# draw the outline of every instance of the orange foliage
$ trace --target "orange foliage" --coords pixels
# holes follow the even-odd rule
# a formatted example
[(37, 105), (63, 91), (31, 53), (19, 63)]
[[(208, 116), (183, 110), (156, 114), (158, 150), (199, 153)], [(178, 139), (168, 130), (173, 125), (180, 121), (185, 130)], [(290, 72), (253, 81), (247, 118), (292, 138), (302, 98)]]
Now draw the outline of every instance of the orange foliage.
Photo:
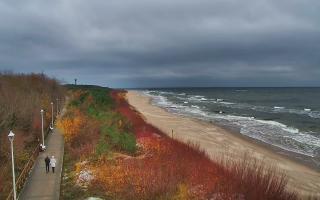
[(83, 127), (86, 120), (84, 115), (78, 110), (77, 109), (73, 111), (73, 116), (70, 116), (64, 117), (58, 120), (57, 125), (57, 126), (63, 130), (64, 137), (66, 142), (69, 142), (73, 140), (80, 132), (80, 131)]

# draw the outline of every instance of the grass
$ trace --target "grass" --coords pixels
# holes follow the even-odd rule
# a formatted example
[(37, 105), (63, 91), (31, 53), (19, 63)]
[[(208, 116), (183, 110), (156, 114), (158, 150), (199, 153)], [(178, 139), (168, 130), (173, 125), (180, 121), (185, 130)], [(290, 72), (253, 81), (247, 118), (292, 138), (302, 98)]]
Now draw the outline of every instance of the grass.
[(264, 163), (246, 154), (236, 160), (231, 160), (230, 158), (226, 158), (222, 159), (219, 165), (222, 166), (223, 172), (223, 183), (219, 189), (221, 198), (229, 198), (235, 195), (235, 194), (243, 196), (249, 199), (272, 199), (276, 200), (280, 199), (291, 200), (298, 199), (298, 195), (294, 192), (288, 192), (286, 189), (287, 182), (288, 180), (284, 173), (272, 165)]
[(132, 133), (120, 132), (116, 127), (112, 127), (104, 126), (101, 129), (101, 133), (103, 138), (105, 142), (109, 144), (115, 149), (133, 154), (136, 152), (136, 141), (135, 137)]
[(94, 90), (90, 90), (90, 94), (93, 98), (93, 106), (94, 106), (98, 107), (95, 109), (107, 110), (105, 109), (110, 109), (113, 105), (113, 101), (110, 95), (106, 95), (106, 91), (103, 89), (92, 89)]
[(102, 136), (99, 140), (99, 141), (96, 147), (96, 154), (99, 156), (106, 154), (110, 151), (110, 147), (103, 137)]

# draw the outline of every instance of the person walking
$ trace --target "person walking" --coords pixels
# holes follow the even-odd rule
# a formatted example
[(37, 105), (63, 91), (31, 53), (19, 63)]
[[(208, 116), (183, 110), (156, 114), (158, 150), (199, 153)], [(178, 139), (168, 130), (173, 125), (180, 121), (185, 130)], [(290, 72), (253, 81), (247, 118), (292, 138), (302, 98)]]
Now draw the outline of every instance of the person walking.
[(49, 167), (50, 163), (50, 159), (48, 155), (47, 155), (45, 159), (46, 173), (48, 173), (50, 168)]
[(53, 155), (50, 160), (50, 164), (52, 168), (52, 172), (54, 173), (57, 160), (56, 162), (56, 160)]

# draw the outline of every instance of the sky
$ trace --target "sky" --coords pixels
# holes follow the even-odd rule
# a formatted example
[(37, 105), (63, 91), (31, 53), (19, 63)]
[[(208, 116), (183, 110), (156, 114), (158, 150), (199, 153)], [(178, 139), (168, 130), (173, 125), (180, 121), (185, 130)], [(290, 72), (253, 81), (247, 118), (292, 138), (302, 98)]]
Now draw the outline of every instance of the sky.
[(153, 87), (194, 87), (291, 86), (320, 86), (320, 0), (314, 0), (120, 0), (26, 0), (0, 0), (0, 71), (45, 73), (60, 80), (64, 83), (73, 83), (76, 77), (79, 84), (94, 84), (118, 88)]

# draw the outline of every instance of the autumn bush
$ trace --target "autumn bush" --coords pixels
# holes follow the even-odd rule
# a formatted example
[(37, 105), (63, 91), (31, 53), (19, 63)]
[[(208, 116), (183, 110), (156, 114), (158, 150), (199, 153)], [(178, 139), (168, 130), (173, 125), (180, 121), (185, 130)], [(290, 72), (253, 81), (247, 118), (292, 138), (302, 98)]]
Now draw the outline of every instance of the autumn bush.
[[(71, 173), (76, 173), (76, 166), (83, 161), (88, 161), (92, 164), (96, 163), (103, 158), (110, 156), (115, 152), (119, 152), (131, 155), (135, 154), (137, 149), (135, 137), (131, 131), (131, 127), (128, 121), (122, 116), (114, 110), (114, 102), (110, 94), (110, 90), (111, 89), (93, 86), (73, 86), (69, 85), (69, 101), (66, 112), (64, 114), (58, 121), (58, 126), (63, 130), (65, 141), (66, 156), (68, 159), (69, 165), (64, 168)], [(75, 185), (74, 190), (68, 187), (63, 187), (62, 192), (62, 199), (77, 195), (73, 193), (79, 188)], [(76, 183), (76, 178), (73, 179), (74, 183)], [(64, 182), (67, 186), (68, 181), (66, 181)], [(66, 173), (66, 177), (71, 175)]]
[[(73, 89), (70, 95), (70, 101), (67, 107), (68, 109), (58, 122), (58, 126), (63, 129), (65, 140), (67, 144), (72, 148), (73, 144), (79, 144), (80, 138), (85, 138), (84, 143), (88, 144), (90, 141), (98, 154), (106, 153), (109, 148), (127, 152), (134, 153), (136, 149), (136, 143), (134, 135), (130, 131), (129, 125), (124, 125), (125, 119), (120, 115), (113, 111), (113, 101), (106, 88), (94, 87), (87, 89), (77, 89), (73, 87)], [(88, 134), (88, 130), (95, 130), (94, 133)], [(74, 147), (78, 149), (78, 146)]]
[(45, 109), (45, 114), (44, 118), (45, 122), (45, 128), (47, 128), (51, 121), (51, 101), (55, 102), (56, 97), (62, 100), (64, 99), (65, 91), (58, 81), (43, 74), (15, 74), (7, 72), (2, 72), (0, 75), (0, 153), (0, 199), (4, 199), (11, 188), (11, 166), (9, 143), (7, 136), (11, 129), (15, 133), (14, 148), (15, 148), (16, 176), (18, 177), (24, 166), (28, 160), (32, 151), (37, 147), (39, 138), (41, 140), (41, 122), (40, 109)]
[(200, 151), (194, 151), (194, 145), (185, 145), (170, 141), (164, 138), (142, 138), (138, 141), (142, 148), (142, 155), (135, 157), (129, 157), (104, 164), (98, 163), (95, 167), (95, 171), (96, 175), (95, 184), (103, 188), (113, 199), (170, 199), (176, 196), (187, 196), (190, 198), (205, 199), (208, 192), (216, 185), (219, 175), (216, 169), (208, 159), (203, 159), (204, 154)]
[(247, 154), (245, 154), (237, 160), (226, 158), (222, 158), (219, 164), (223, 167), (223, 179), (221, 182), (219, 189), (219, 194), (222, 199), (230, 199), (236, 195), (240, 195), (248, 199), (263, 199), (282, 200), (280, 199), (291, 200), (298, 199), (296, 192), (290, 192), (286, 191), (287, 179), (284, 173), (274, 166), (270, 164), (267, 164), (254, 158)]
[(86, 117), (77, 109), (73, 109), (72, 112), (69, 112), (64, 116), (63, 120), (58, 120), (58, 124), (57, 125), (64, 130), (64, 137), (66, 142), (69, 142), (74, 140), (74, 138), (76, 138), (81, 130), (82, 129), (83, 129), (86, 124)]

